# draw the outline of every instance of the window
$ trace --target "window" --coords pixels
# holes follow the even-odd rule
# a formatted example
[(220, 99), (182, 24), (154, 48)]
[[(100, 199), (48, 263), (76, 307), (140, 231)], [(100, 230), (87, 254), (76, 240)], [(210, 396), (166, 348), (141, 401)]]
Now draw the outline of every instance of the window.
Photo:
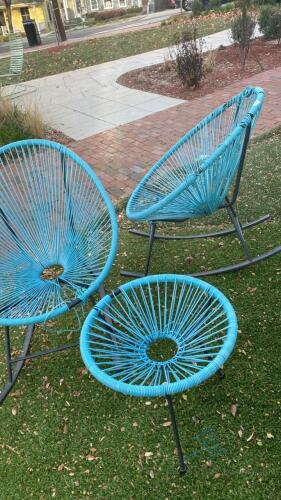
[(29, 9), (26, 7), (22, 7), (24, 8), (20, 8), (21, 15), (22, 19), (22, 22), (29, 21), (30, 21), (31, 18), (30, 17)]
[(98, 0), (91, 0), (91, 10), (98, 10)]
[(104, 0), (104, 5), (105, 9), (109, 9), (112, 8), (112, 0)]
[(127, 5), (127, 1), (125, 0), (119, 0), (119, 4), (120, 8), (128, 6)]

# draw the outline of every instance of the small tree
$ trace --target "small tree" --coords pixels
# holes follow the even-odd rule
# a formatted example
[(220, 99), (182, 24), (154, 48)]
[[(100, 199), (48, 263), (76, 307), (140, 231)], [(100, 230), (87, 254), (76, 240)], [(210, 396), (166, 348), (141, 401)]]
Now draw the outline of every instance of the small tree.
[(55, 24), (55, 28), (57, 31), (59, 35), (60, 39), (60, 41), (66, 41), (67, 39), (65, 30), (63, 22), (61, 16), (58, 0), (51, 0), (52, 7)]
[(7, 15), (8, 24), (9, 32), (12, 33), (13, 33), (12, 13), (11, 4), (11, 0), (4, 0), (4, 3)]
[(175, 40), (175, 51), (176, 71), (183, 84), (189, 87), (199, 88), (201, 80), (204, 76), (203, 42), (198, 37), (197, 29), (195, 23), (191, 26), (186, 27), (184, 31), (176, 35)]
[(231, 24), (231, 30), (233, 41), (239, 44), (240, 51), (240, 55), (242, 68), (244, 68), (246, 61), (250, 48), (251, 39), (254, 33), (256, 23), (255, 19), (249, 10), (251, 4), (251, 0), (238, 0), (238, 5), (240, 10), (240, 14), (236, 15)]

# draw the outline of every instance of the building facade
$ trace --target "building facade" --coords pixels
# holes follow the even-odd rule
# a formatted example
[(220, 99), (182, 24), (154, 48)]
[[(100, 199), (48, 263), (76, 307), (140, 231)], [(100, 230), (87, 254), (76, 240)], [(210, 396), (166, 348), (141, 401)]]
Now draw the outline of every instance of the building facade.
[(141, 7), (142, 3), (142, 0), (61, 0), (61, 5), (64, 17), (68, 20), (79, 17), (83, 17), (87, 14), (96, 11), (107, 9), (116, 9), (132, 7)]
[[(31, 19), (36, 21), (39, 31), (47, 30), (50, 26), (51, 19), (50, 18), (45, 0), (41, 0), (22, 2), (14, 0), (11, 6), (13, 27), (15, 32), (24, 32), (23, 22)], [(8, 23), (6, 9), (2, 0), (0, 0), (0, 27), (2, 34), (8, 33)]]
[[(35, 20), (40, 33), (51, 28), (53, 23), (52, 6), (50, 0), (33, 0), (22, 2), (16, 0), (12, 0), (12, 19), (13, 27), (15, 32), (24, 32), (23, 21)], [(107, 9), (116, 9), (132, 7), (141, 7), (143, 0), (58, 0), (59, 5), (62, 18), (65, 21), (70, 21), (77, 18), (84, 18), (89, 13), (96, 11)], [(4, 34), (8, 32), (8, 25), (6, 9), (3, 0), (0, 0), (0, 33)]]

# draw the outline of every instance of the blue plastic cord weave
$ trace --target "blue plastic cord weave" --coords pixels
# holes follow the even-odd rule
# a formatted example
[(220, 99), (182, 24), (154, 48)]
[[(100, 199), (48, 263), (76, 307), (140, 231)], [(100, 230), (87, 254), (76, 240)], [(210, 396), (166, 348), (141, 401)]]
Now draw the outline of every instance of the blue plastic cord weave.
[[(82, 328), (80, 346), (82, 357), (87, 368), (97, 380), (114, 390), (133, 396), (162, 396), (184, 391), (201, 383), (215, 373), (223, 364), (229, 356), (236, 342), (237, 330), (237, 322), (234, 310), (230, 303), (221, 292), (209, 284), (195, 278), (179, 275), (159, 275), (141, 278), (122, 285), (118, 291), (103, 298), (89, 314)], [(151, 344), (161, 339), (169, 339), (175, 341), (178, 350), (171, 359), (164, 361), (154, 361), (149, 355), (148, 351)]]
[(144, 177), (132, 194), (128, 203), (126, 212), (129, 219), (136, 221), (145, 220), (182, 220), (209, 215), (216, 211), (224, 202), (232, 181), (238, 169), (247, 125), (251, 123), (252, 130), (262, 106), (264, 98), (264, 91), (259, 88), (248, 87), (242, 92), (215, 110), (191, 130), (170, 149), (151, 169)]
[[(48, 320), (68, 310), (70, 304), (77, 299), (84, 300), (102, 284), (111, 268), (116, 251), (117, 241), (117, 222), (112, 204), (102, 185), (90, 167), (76, 155), (63, 146), (52, 142), (40, 140), (29, 140), (8, 145), (0, 149), (0, 325), (32, 324)], [(42, 272), (47, 268), (54, 265), (63, 266), (63, 273), (57, 279), (43, 279)]]

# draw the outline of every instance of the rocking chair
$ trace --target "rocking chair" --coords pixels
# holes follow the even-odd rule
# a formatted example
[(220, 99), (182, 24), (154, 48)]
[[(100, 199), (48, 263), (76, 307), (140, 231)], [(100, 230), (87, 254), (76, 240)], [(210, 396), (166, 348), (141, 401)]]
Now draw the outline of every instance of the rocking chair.
[[(13, 386), (26, 360), (77, 346), (78, 342), (70, 343), (47, 350), (29, 354), (29, 348), (36, 324), (44, 324), (75, 307), (81, 305), (97, 290), (104, 296), (102, 286), (111, 268), (117, 247), (117, 221), (112, 204), (100, 181), (89, 166), (76, 155), (60, 144), (42, 140), (27, 140), (0, 147), (0, 324), (3, 328), (6, 348), (7, 382), (0, 392), (0, 404), (4, 400)], [(28, 326), (21, 354), (12, 358), (10, 327)]]
[[(256, 257), (252, 255), (244, 236), (243, 231), (269, 219), (271, 215), (266, 215), (245, 224), (241, 224), (235, 208), (248, 142), (264, 100), (264, 91), (259, 88), (248, 87), (239, 94), (212, 112), (173, 146), (152, 168), (141, 181), (130, 197), (126, 212), (128, 218), (133, 221), (147, 222), (151, 225), (149, 233), (137, 230), (129, 230), (133, 234), (149, 238), (147, 259), (144, 273), (122, 271), (121, 275), (138, 277), (148, 275), (154, 239), (173, 240), (191, 240), (197, 238), (210, 238), (219, 237), (235, 233), (240, 241), (245, 257), (244, 261), (216, 269), (198, 272), (190, 275), (197, 276), (205, 276), (238, 270), (266, 259), (281, 251), (281, 245)], [(176, 236), (157, 234), (156, 229), (158, 222), (180, 222), (210, 215), (222, 209), (227, 211), (233, 227), (222, 231), (203, 234), (193, 234), (185, 236)]]

